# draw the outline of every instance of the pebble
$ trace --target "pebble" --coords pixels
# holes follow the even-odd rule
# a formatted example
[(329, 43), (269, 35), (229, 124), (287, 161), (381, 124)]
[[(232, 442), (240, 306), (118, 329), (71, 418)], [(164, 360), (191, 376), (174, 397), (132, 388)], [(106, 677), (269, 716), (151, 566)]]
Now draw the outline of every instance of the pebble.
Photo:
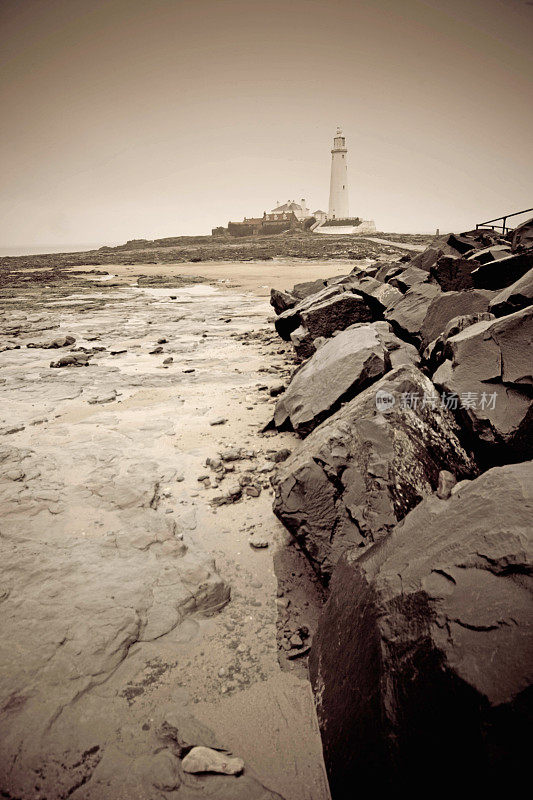
[(219, 417), (212, 420), (208, 423), (212, 426), (223, 425), (227, 423), (228, 419), (223, 417)]
[(249, 543), (252, 548), (257, 549), (268, 548), (269, 544), (268, 540), (259, 538), (254, 538), (249, 540)]
[(234, 775), (240, 774), (244, 768), (244, 762), (241, 758), (231, 757), (224, 753), (207, 747), (199, 746), (192, 748), (182, 761), (182, 768), (184, 772), (196, 774), (197, 773), (212, 772), (221, 774)]

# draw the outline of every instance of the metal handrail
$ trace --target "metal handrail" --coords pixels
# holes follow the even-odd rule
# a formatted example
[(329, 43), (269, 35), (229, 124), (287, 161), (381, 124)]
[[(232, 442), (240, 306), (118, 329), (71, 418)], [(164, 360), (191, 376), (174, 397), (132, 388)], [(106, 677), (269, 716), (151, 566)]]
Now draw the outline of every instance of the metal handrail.
[[(512, 229), (506, 226), (506, 222), (508, 218), (523, 214), (528, 212), (533, 211), (533, 208), (529, 208), (522, 211), (509, 214), (483, 222), (476, 224), (476, 231), (481, 227), (490, 226), (492, 230), (499, 229), (501, 228), (504, 235)], [(501, 225), (495, 225), (490, 223), (497, 223), (500, 219), (504, 223)]]

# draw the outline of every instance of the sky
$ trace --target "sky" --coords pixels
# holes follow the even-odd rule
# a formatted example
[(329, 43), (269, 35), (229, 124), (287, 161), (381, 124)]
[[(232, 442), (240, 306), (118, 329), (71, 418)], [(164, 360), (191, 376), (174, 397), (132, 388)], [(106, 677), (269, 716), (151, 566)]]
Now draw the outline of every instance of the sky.
[(0, 248), (115, 244), (131, 239), (210, 233), (212, 227), (270, 210), (279, 201), (306, 199), (311, 209), (327, 209), (332, 141), (337, 125), (342, 127), (348, 146), (350, 213), (376, 222), (378, 230), (404, 232), (462, 231), (481, 221), (533, 205), (533, 47), (533, 2), (502, 0), (158, 0), (0, 0), (0, 100)]

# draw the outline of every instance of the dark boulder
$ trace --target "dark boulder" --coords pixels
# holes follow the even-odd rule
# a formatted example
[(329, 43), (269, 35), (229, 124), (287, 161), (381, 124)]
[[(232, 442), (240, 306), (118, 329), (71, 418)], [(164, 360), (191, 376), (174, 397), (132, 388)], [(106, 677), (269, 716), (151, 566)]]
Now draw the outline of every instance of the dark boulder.
[(533, 268), (514, 283), (497, 294), (491, 301), (488, 308), (497, 316), (501, 316), (509, 314), (526, 307), (532, 304), (533, 300)]
[(472, 278), (476, 287), (495, 290), (504, 288), (509, 286), (519, 279), (533, 267), (533, 252), (529, 252), (513, 254), (504, 258), (481, 265), (472, 272)]
[(279, 290), (272, 288), (270, 296), (270, 304), (274, 309), (276, 314), (279, 314), (295, 306), (298, 302), (298, 298), (285, 291)]
[(417, 343), (420, 343), (420, 330), (425, 319), (431, 303), (441, 292), (440, 287), (426, 283), (420, 283), (407, 291), (405, 295), (386, 310), (384, 316), (386, 320), (391, 322), (400, 335)]
[(395, 275), (400, 273), (405, 270), (405, 265), (401, 262), (386, 262), (377, 264), (378, 268), (376, 274), (373, 276), (377, 279), (381, 281), (386, 281)]
[(430, 273), (437, 282), (443, 291), (455, 291), (473, 288), (474, 284), (471, 275), (472, 271), (479, 266), (479, 262), (470, 259), (447, 256), (443, 256), (438, 260), (437, 264), (432, 267)]
[(505, 244), (501, 239), (500, 235), (491, 230), (484, 230), (480, 229), (464, 232), (460, 234), (448, 234), (435, 239), (427, 249), (413, 258), (411, 264), (428, 272), (434, 267), (442, 256), (459, 257), (474, 254), (475, 252), (494, 245)]
[(510, 782), (524, 786), (529, 774), (529, 735), (531, 728), (531, 546), (533, 506), (533, 466), (532, 462), (492, 469), (476, 479), (454, 487), (448, 500), (429, 497), (412, 510), (390, 535), (358, 557), (353, 549), (338, 563), (312, 648), (310, 666), (332, 795), (337, 800), (352, 800), (355, 775), (360, 785), (371, 785), (374, 791), (418, 787), (425, 790), (449, 768), (460, 778), (462, 790), (505, 791)]
[(479, 248), (479, 244), (466, 233), (454, 234), (456, 233), (451, 233), (448, 237), (447, 244), (463, 256), (465, 253), (469, 253), (477, 245)]
[(390, 276), (386, 275), (386, 280), (391, 286), (395, 287), (404, 293), (418, 284), (430, 282), (431, 278), (430, 274), (427, 272), (414, 266), (410, 266), (405, 269)]
[(481, 264), (482, 264), (498, 260), (505, 257), (510, 254), (511, 250), (510, 246), (507, 244), (505, 245), (501, 244), (485, 248), (481, 250), (477, 250), (468, 256), (468, 260), (474, 260)]
[(468, 315), (486, 312), (493, 294), (487, 291), (470, 289), (462, 292), (447, 292), (437, 295), (430, 304), (420, 329), (420, 337), (424, 347), (443, 331), (450, 320), (457, 316)]
[(477, 313), (458, 316), (451, 319), (437, 339), (433, 340), (425, 349), (423, 353), (424, 365), (431, 375), (445, 359), (445, 346), (448, 339), (474, 324), (481, 321), (490, 320), (495, 318), (494, 314), (487, 312), (479, 312)]
[(318, 279), (314, 281), (305, 282), (294, 285), (291, 294), (301, 300), (317, 293), (326, 287), (327, 283), (326, 279)]
[(458, 426), (451, 412), (441, 406), (432, 382), (413, 366), (399, 366), (342, 407), (308, 436), (293, 455), (281, 466), (276, 481), (275, 513), (296, 539), (323, 580), (327, 582), (333, 567), (344, 550), (368, 544), (384, 535), (426, 495), (436, 489), (440, 470), (447, 469), (459, 479), (476, 475), (476, 466), (457, 439)]
[(348, 400), (391, 368), (391, 354), (396, 366), (402, 363), (418, 364), (419, 359), (417, 349), (394, 336), (388, 323), (376, 322), (371, 324), (359, 324), (351, 326), (323, 344), (305, 364), (295, 374), (289, 386), (277, 403), (273, 422), (278, 429), (292, 428), (302, 435), (307, 434), (340, 406), (341, 402)]
[(407, 292), (400, 301), (387, 309), (384, 315), (385, 319), (391, 322), (398, 334), (422, 348), (438, 337), (451, 319), (458, 316), (486, 311), (493, 295), (489, 292), (480, 290), (470, 290), (462, 292), (441, 292), (440, 287), (429, 284), (418, 284)]
[(531, 351), (533, 335), (533, 306), (498, 319), (480, 322), (448, 339), (445, 348), (446, 360), (434, 374), (433, 381), (451, 397), (457, 398), (456, 406), (463, 423), (469, 431), (480, 455), (491, 464), (531, 458), (533, 454), (533, 417), (531, 393), (533, 383)]
[(512, 233), (511, 242), (512, 252), (519, 252), (525, 249), (533, 247), (533, 218), (530, 218), (515, 228)]
[(302, 300), (295, 306), (281, 313), (275, 321), (276, 332), (285, 340), (290, 340), (290, 334), (301, 325), (301, 313), (307, 310), (314, 304), (319, 304), (328, 299), (344, 293), (347, 288), (343, 285), (334, 285), (336, 286), (326, 287), (320, 291)]
[(367, 275), (358, 275), (351, 274), (332, 281), (330, 285), (343, 285), (350, 290), (362, 296), (373, 311), (376, 319), (381, 318), (385, 309), (401, 299), (402, 295), (401, 291), (390, 284)]
[(461, 253), (457, 249), (449, 244), (450, 235), (444, 235), (444, 236), (436, 238), (426, 250), (413, 257), (410, 263), (414, 266), (423, 270), (429, 273), (430, 268), (435, 265), (441, 256), (448, 255), (457, 257)]
[[(307, 358), (315, 352), (314, 340), (318, 337), (328, 338), (336, 331), (341, 331), (358, 322), (370, 322), (373, 318), (373, 314), (365, 300), (360, 295), (347, 291), (318, 303), (315, 303), (305, 310), (300, 312), (301, 325), (291, 337), (297, 353), (301, 358)], [(298, 337), (294, 336), (298, 331)]]

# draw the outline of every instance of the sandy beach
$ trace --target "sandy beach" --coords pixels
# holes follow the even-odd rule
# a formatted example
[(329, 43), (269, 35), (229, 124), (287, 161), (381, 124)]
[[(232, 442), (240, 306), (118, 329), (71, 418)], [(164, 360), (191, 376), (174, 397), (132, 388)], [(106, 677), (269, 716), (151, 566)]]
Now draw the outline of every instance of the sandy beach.
[[(2, 785), (40, 797), (53, 789), (80, 798), (152, 797), (161, 765), (161, 726), (172, 717), (191, 716), (211, 729), (223, 746), (245, 760), (250, 799), (263, 786), (289, 800), (323, 800), (329, 796), (305, 658), (290, 661), (278, 652), (277, 632), (290, 636), (302, 624), (312, 633), (318, 612), (306, 561), (297, 554), (271, 511), (276, 452), (293, 447), (293, 434), (265, 435), (260, 432), (272, 414), (271, 388), (290, 376), (286, 350), (267, 322), (273, 313), (265, 297), (271, 284), (282, 286), (348, 271), (346, 264), (266, 263), (115, 267), (106, 275), (77, 275), (75, 285), (30, 283), (2, 299), (1, 401), (3, 542), (2, 609), (2, 680), (1, 755)], [(164, 285), (194, 271), (208, 282), (177, 287)], [(162, 286), (136, 286), (140, 275), (158, 278)], [(70, 355), (84, 366), (51, 367)], [(76, 341), (50, 350), (50, 343), (67, 337)]]

